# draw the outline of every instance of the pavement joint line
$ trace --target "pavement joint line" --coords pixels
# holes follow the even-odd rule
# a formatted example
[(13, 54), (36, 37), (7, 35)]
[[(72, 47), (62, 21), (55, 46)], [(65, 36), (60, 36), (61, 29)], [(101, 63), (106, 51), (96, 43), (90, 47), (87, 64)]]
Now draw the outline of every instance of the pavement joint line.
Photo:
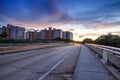
[(40, 77), (39, 78), (38, 80), (44, 80), (44, 78), (48, 75), (60, 64), (71, 54), (67, 55), (56, 64), (50, 69)]
[(36, 73), (42, 73), (42, 74), (46, 72), (47, 71), (39, 71), (34, 69), (28, 68), (21, 67), (23, 68), (19, 67), (13, 66), (5, 66), (11, 68), (15, 68), (25, 70), (31, 70), (31, 72)]
[(89, 72), (101, 73), (108, 73), (106, 72), (100, 71), (96, 71), (84, 70), (76, 70), (78, 71)]

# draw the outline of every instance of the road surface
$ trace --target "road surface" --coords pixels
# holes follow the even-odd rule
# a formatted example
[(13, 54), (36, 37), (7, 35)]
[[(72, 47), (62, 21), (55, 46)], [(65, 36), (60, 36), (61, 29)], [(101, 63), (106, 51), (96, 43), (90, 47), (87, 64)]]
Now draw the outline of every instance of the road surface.
[(79, 54), (80, 46), (71, 45), (73, 46), (68, 46), (58, 47), (42, 49), (29, 51), (22, 52), (10, 54), (0, 55), (0, 80), (61, 80), (70, 79), (72, 77), (74, 70), (75, 65)]

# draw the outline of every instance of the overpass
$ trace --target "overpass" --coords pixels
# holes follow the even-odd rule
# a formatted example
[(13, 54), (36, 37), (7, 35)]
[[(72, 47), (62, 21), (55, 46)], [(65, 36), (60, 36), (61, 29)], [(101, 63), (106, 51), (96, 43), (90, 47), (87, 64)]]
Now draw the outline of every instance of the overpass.
[(9, 52), (5, 54), (0, 53), (0, 80), (120, 80), (120, 48), (110, 47), (101, 45), (91, 44), (87, 44), (83, 45), (67, 45), (56, 47), (50, 47), (46, 48), (21, 51), (13, 52), (15, 51), (9, 53)]

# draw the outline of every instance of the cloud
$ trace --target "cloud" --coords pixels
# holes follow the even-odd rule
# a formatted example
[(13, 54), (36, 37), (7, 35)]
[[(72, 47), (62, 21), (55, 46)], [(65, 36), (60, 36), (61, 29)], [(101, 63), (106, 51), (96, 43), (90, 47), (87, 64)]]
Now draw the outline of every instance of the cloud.
[[(56, 0), (19, 0), (21, 1), (17, 0), (12, 0), (11, 2), (8, 0), (0, 0), (0, 21), (7, 23), (8, 21), (8, 23), (14, 21), (29, 23), (39, 24), (37, 23), (46, 24), (52, 24), (56, 23), (55, 24), (59, 22), (61, 23), (62, 22), (67, 22), (71, 19), (70, 18), (66, 13), (59, 11), (58, 6), (57, 8), (58, 1)], [(7, 18), (11, 20), (6, 20)], [(5, 16), (6, 18), (3, 17)]]
[[(76, 2), (74, 1), (74, 4), (76, 3), (76, 5), (72, 5), (73, 0), (70, 0), (70, 2), (62, 0), (61, 1), (57, 0), (0, 0), (0, 23), (8, 23), (22, 25), (29, 25), (33, 26), (37, 25), (42, 26), (57, 26), (67, 24), (81, 24), (85, 26), (87, 28), (104, 28), (108, 27), (112, 25), (120, 25), (120, 2), (112, 3), (108, 5), (102, 6), (99, 9), (98, 7), (93, 10), (88, 10), (89, 9), (87, 5), (86, 7), (88, 8), (87, 11), (84, 12), (84, 9), (82, 14), (82, 12), (78, 10), (79, 5), (82, 4), (82, 5), (87, 4), (89, 0)], [(70, 12), (68, 11), (72, 9), (73, 12)], [(65, 9), (67, 5), (68, 8), (66, 9)], [(70, 13), (74, 15), (72, 15), (68, 14)], [(80, 2), (84, 2), (83, 4)], [(95, 5), (95, 6), (96, 7), (98, 5)], [(101, 0), (100, 2), (102, 3)], [(97, 0), (93, 0), (95, 1)], [(95, 3), (97, 4), (99, 3)], [(60, 5), (61, 3), (61, 7)], [(66, 5), (64, 5), (65, 3)], [(93, 5), (92, 7), (94, 7)], [(83, 8), (85, 8), (84, 6)], [(63, 9), (64, 7), (64, 11)]]
[(102, 7), (96, 10), (87, 12), (83, 14), (79, 14), (78, 12), (78, 17), (79, 19), (93, 23), (97, 23), (110, 24), (116, 24), (120, 25), (120, 18), (119, 20), (120, 14), (119, 15), (120, 11), (120, 8), (119, 10), (120, 6), (120, 2), (115, 2), (117, 3), (113, 3)]

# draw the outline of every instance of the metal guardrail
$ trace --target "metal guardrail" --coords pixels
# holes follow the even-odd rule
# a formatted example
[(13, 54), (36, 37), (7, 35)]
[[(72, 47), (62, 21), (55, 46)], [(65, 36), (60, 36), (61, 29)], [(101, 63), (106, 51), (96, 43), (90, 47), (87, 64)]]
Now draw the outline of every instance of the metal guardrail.
[(120, 48), (112, 47), (102, 45), (94, 44), (87, 44), (89, 43), (85, 44), (91, 46), (98, 48), (102, 50), (105, 50), (114, 54), (115, 55), (119, 55), (120, 57)]
[(105, 64), (110, 65), (118, 70), (119, 73), (120, 71), (120, 48), (112, 47), (102, 45), (92, 44), (86, 43), (85, 45), (89, 47), (91, 49), (96, 52), (97, 55), (98, 53), (99, 58), (101, 58)]

